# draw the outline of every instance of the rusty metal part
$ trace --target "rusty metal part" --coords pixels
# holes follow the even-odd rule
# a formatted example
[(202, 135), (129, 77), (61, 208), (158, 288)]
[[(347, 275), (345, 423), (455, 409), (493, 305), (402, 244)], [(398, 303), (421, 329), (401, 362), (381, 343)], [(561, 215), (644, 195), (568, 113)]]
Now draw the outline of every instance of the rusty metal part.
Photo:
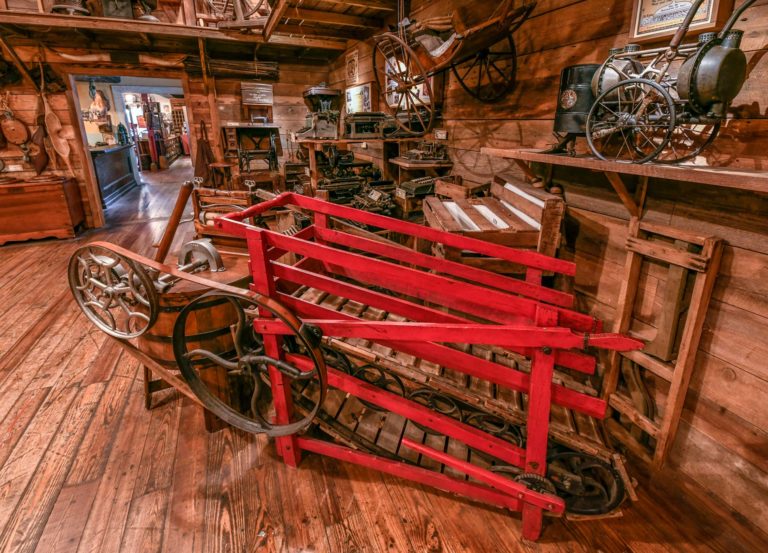
[[(301, 323), (296, 317), (284, 310), (275, 310), (251, 296), (212, 290), (189, 303), (180, 313), (174, 326), (173, 342), (176, 361), (189, 387), (207, 408), (227, 423), (248, 432), (265, 434), (274, 437), (291, 435), (308, 428), (324, 401), (327, 382), (324, 358), (319, 346), (317, 330)], [(200, 302), (208, 302), (217, 298), (229, 301), (235, 309), (237, 320), (233, 325), (235, 352), (214, 352), (198, 349), (188, 350), (189, 337), (187, 326), (189, 316)], [(274, 375), (276, 371), (293, 380), (317, 380), (320, 386), (319, 398), (311, 410), (301, 419), (283, 424), (276, 424), (268, 421), (268, 416), (261, 412), (264, 387)], [(261, 337), (253, 331), (253, 321), (266, 311), (286, 324), (293, 332), (293, 337), (299, 342), (314, 365), (313, 371), (304, 372), (287, 362), (266, 354)], [(228, 377), (237, 379), (241, 387), (246, 381), (250, 386), (250, 396), (247, 409), (237, 408), (214, 394), (201, 377), (195, 367), (195, 361), (208, 360), (226, 370)]]
[(619, 473), (612, 465), (598, 458), (578, 452), (560, 452), (548, 457), (548, 477), (557, 489), (557, 493), (565, 499), (567, 511), (575, 514), (590, 515), (606, 514), (614, 510), (621, 504), (625, 497), (625, 489), (623, 479)]

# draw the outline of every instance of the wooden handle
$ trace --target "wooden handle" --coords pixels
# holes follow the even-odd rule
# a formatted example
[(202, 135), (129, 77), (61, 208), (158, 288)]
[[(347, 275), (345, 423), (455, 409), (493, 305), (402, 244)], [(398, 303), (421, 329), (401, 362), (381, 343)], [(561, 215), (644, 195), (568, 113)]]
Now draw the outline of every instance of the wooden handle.
[(168, 254), (169, 250), (177, 231), (184, 209), (193, 189), (193, 183), (187, 180), (181, 187), (172, 213), (160, 242), (157, 246), (157, 251), (154, 260), (158, 262), (163, 263)]

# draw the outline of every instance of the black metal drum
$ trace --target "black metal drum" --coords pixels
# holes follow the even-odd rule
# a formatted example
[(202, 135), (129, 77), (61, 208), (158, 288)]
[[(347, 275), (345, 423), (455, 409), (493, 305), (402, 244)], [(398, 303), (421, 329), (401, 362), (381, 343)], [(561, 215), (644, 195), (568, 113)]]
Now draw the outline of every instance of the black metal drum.
[(601, 64), (584, 64), (566, 67), (562, 70), (554, 128), (556, 133), (563, 133), (584, 135), (587, 117), (595, 99), (591, 85), (593, 77), (600, 68)]

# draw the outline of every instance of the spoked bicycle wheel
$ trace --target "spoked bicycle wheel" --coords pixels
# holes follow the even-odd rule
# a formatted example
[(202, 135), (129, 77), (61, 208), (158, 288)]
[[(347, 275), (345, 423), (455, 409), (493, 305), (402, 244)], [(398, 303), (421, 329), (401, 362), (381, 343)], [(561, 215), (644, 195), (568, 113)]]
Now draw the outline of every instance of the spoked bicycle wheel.
[(645, 79), (627, 79), (605, 90), (596, 100), (591, 109), (587, 120), (586, 137), (591, 150), (596, 157), (603, 160), (631, 163), (644, 163), (655, 159), (668, 147), (675, 128), (675, 109), (674, 102), (668, 92), (656, 82)]

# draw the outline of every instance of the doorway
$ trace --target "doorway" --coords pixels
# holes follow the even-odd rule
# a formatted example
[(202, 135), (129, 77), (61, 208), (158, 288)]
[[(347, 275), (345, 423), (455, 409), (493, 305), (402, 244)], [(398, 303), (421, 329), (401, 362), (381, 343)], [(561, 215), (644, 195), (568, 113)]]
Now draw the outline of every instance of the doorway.
[(112, 225), (165, 217), (169, 215), (180, 185), (192, 178), (193, 170), (190, 158), (189, 121), (181, 79), (79, 75), (74, 77), (74, 102), (80, 119), (83, 139), (98, 187), (106, 223)]

